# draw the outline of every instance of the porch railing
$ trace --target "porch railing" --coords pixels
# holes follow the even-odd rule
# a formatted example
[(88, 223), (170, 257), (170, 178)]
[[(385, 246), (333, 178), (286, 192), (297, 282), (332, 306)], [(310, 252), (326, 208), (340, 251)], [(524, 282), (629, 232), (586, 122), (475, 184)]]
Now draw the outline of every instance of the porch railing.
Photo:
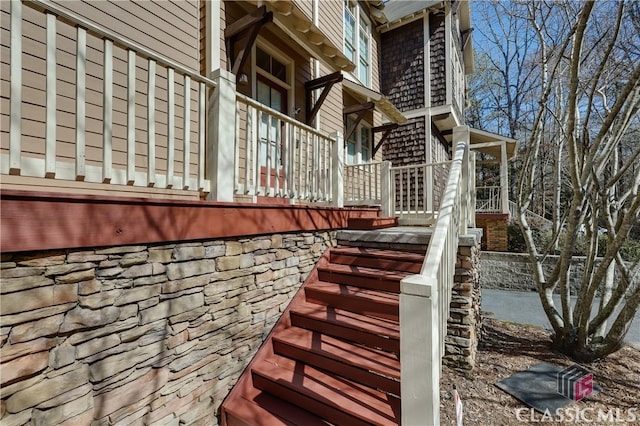
[(449, 308), (454, 277), (459, 235), (466, 233), (469, 206), (467, 202), (472, 199), (467, 163), (469, 157), (468, 138), (468, 126), (458, 126), (453, 130), (453, 142), (455, 153), (437, 219), (422, 268), (421, 273), (403, 279), (401, 283), (400, 308), (400, 336), (402, 415), (402, 424), (439, 424), (439, 384)]
[(502, 205), (501, 188), (500, 186), (485, 186), (476, 188), (476, 211), (483, 213), (502, 213), (503, 209)]
[[(2, 174), (124, 185), (209, 192), (210, 182), (205, 176), (205, 126), (208, 96), (216, 88), (216, 83), (194, 71), (112, 32), (52, 3), (39, 0), (26, 1), (12, 0), (10, 8), (11, 43), (10, 119), (8, 147), (2, 150), (0, 168)], [(23, 37), (22, 29), (25, 22), (32, 27), (34, 20), (44, 27), (45, 39), (41, 42)], [(30, 59), (42, 45), (45, 59), (37, 70), (29, 65), (37, 62)], [(43, 91), (46, 104), (43, 112), (29, 103)], [(96, 94), (95, 80), (101, 81), (101, 87)], [(22, 66), (23, 57), (29, 60), (27, 67)]]
[(293, 201), (305, 201), (317, 203), (331, 202), (333, 198), (335, 174), (339, 161), (336, 139), (322, 133), (266, 106), (246, 96), (238, 94), (236, 109), (235, 178), (235, 194), (287, 198)]
[(349, 164), (344, 166), (344, 204), (353, 206), (356, 205), (364, 205), (371, 206), (382, 205), (382, 190), (383, 186), (382, 182), (383, 170), (383, 162), (371, 162), (373, 163), (355, 164)]
[(392, 204), (392, 214), (398, 217), (400, 222), (405, 225), (422, 225), (434, 223), (437, 217), (444, 186), (438, 186), (438, 182), (443, 182), (449, 170), (450, 162), (440, 162), (427, 164), (391, 167), (390, 171), (391, 175), (390, 179), (392, 186), (391, 200)]

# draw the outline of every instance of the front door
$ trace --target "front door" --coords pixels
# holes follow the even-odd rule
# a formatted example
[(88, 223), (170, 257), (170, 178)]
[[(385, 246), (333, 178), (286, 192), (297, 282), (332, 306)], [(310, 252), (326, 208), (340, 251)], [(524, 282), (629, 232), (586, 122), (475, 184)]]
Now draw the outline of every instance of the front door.
[[(261, 185), (275, 186), (275, 180), (277, 175), (279, 182), (279, 187), (282, 187), (284, 178), (282, 169), (283, 163), (283, 127), (282, 122), (275, 117), (267, 114), (261, 114), (259, 134), (260, 141), (259, 152), (259, 163), (261, 170)], [(257, 79), (257, 101), (283, 114), (287, 111), (287, 94), (286, 89), (280, 87), (272, 81), (258, 74)]]

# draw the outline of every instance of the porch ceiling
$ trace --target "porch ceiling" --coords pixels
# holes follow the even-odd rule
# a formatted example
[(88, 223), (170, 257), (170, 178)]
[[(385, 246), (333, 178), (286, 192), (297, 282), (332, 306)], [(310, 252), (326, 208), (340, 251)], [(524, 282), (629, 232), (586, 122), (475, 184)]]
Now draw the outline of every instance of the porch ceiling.
[(382, 94), (359, 84), (349, 79), (346, 75), (342, 83), (344, 88), (358, 99), (364, 102), (372, 102), (375, 104), (375, 108), (393, 122), (401, 124), (407, 121), (407, 118)]
[(470, 128), (470, 139), (471, 149), (490, 155), (497, 159), (501, 159), (501, 143), (505, 141), (505, 145), (508, 159), (512, 159), (516, 153), (517, 141), (513, 139), (497, 134), (477, 129)]
[(326, 63), (335, 70), (341, 70), (349, 72), (355, 70), (355, 64), (348, 59), (342, 52), (341, 48), (333, 44), (303, 11), (294, 3), (290, 1), (276, 0), (266, 0), (264, 1), (252, 0), (251, 3), (256, 4), (263, 3), (267, 5), (268, 9), (274, 12), (274, 17), (273, 22), (286, 33), (299, 43), (310, 54), (314, 57)]

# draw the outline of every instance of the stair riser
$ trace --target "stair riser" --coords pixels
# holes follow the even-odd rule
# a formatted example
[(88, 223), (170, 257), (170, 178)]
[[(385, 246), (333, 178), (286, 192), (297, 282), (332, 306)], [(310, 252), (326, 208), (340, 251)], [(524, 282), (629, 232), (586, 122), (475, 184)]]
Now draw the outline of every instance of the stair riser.
[(400, 382), (371, 372), (364, 369), (349, 365), (321, 355), (310, 352), (301, 348), (290, 345), (284, 342), (278, 341), (274, 339), (273, 346), (275, 353), (316, 367), (328, 371), (345, 378), (395, 395), (400, 395)]
[(398, 280), (380, 279), (380, 277), (372, 277), (353, 275), (344, 273), (332, 272), (324, 270), (318, 270), (319, 280), (329, 282), (348, 285), (367, 289), (384, 291), (394, 293), (400, 293), (400, 281)]
[(332, 423), (339, 425), (362, 426), (371, 426), (371, 424), (342, 411), (337, 408), (314, 399), (295, 391), (280, 383), (274, 382), (259, 374), (252, 372), (253, 383), (256, 388), (269, 393), (322, 417)]
[(365, 299), (361, 297), (342, 294), (325, 293), (308, 287), (305, 292), (307, 302), (316, 303), (356, 313), (384, 318), (396, 321), (399, 319), (399, 308), (397, 303), (384, 303)]
[(421, 272), (422, 263), (418, 263), (395, 260), (387, 259), (379, 259), (370, 257), (341, 254), (331, 254), (330, 261), (333, 263), (347, 265), (370, 268), (375, 268), (383, 270), (393, 270), (414, 273), (416, 274)]
[(292, 325), (319, 332), (335, 337), (362, 344), (374, 348), (379, 348), (389, 352), (399, 353), (399, 339), (378, 335), (333, 324), (296, 314), (292, 312), (291, 317)]

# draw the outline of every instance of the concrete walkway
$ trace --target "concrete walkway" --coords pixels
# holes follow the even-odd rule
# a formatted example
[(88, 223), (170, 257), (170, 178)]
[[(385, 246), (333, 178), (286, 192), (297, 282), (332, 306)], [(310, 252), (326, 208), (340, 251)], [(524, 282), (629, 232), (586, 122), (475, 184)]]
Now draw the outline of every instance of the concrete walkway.
[[(530, 324), (546, 328), (551, 330), (551, 326), (544, 312), (537, 292), (510, 291), (489, 289), (482, 288), (482, 310), (484, 315), (490, 317), (514, 322), (522, 324)], [(637, 312), (631, 325), (628, 333), (625, 339), (626, 342), (640, 348), (640, 312)], [(559, 297), (553, 296), (558, 307), (560, 303)]]

